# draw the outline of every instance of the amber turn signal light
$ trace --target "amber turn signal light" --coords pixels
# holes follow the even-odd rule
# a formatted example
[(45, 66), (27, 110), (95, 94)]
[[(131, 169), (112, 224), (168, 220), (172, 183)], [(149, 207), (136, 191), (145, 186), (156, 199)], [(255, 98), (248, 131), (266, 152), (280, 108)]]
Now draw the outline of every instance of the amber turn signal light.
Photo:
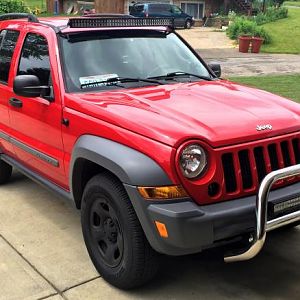
[(169, 199), (184, 198), (188, 197), (187, 193), (186, 192), (182, 186), (164, 186), (162, 187), (138, 187), (138, 190), (142, 197), (146, 199)]
[(155, 224), (159, 233), (161, 237), (166, 238), (168, 238), (168, 232), (166, 227), (165, 224), (161, 223), (162, 222), (155, 221)]

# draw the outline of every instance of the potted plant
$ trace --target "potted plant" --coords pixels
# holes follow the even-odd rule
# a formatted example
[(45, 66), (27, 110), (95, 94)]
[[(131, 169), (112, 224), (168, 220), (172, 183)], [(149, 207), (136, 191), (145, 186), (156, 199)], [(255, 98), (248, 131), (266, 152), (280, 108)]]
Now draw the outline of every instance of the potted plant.
[(264, 41), (263, 32), (260, 28), (257, 28), (254, 33), (252, 39), (251, 48), (251, 52), (254, 53), (259, 53), (260, 51), (261, 45), (262, 45)]
[(252, 38), (253, 37), (249, 34), (240, 34), (238, 38), (239, 44), (239, 52), (246, 53), (248, 53), (250, 45)]

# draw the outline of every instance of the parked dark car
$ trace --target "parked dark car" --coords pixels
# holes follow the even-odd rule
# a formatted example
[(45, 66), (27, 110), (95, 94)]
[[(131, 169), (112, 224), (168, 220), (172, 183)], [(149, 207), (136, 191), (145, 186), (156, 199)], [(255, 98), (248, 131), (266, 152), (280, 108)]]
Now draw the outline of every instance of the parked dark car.
[(136, 17), (167, 17), (174, 18), (175, 27), (183, 27), (189, 29), (194, 25), (194, 19), (192, 16), (185, 13), (176, 5), (160, 3), (137, 3), (130, 7), (130, 14)]

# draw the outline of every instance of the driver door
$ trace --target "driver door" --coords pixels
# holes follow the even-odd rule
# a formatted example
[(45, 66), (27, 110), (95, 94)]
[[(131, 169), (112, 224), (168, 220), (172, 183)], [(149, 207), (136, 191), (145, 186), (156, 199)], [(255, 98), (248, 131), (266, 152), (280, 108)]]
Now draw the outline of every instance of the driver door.
[(53, 56), (49, 56), (49, 49), (56, 49), (55, 40), (49, 37), (50, 45), (46, 37), (51, 36), (52, 32), (48, 34), (32, 33), (28, 33), (24, 38), (23, 44), (15, 75), (34, 75), (38, 77), (40, 81), (40, 85), (47, 86), (51, 86), (51, 94), (40, 97), (25, 97), (17, 95), (12, 91), (9, 101), (10, 119), (12, 131), (11, 135), (13, 139), (14, 149), (17, 155), (18, 160), (25, 166), (51, 181), (65, 187), (66, 178), (63, 163), (64, 153), (61, 133), (62, 107), (59, 89), (52, 86), (52, 81), (55, 70), (51, 66), (56, 66), (56, 62), (55, 51), (51, 51)]

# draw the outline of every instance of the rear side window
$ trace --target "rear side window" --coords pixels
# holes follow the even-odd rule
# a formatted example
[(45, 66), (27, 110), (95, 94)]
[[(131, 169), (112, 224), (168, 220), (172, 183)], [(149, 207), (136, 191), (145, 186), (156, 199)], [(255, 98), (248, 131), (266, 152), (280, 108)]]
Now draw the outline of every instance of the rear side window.
[(10, 30), (2, 30), (0, 34), (0, 81), (6, 83), (8, 82), (9, 72), (12, 58), (17, 41), (19, 36), (19, 32), (18, 31)]
[(38, 77), (40, 81), (41, 85), (49, 86), (50, 82), (50, 61), (49, 57), (48, 44), (46, 38), (37, 34), (31, 33), (26, 36), (22, 50), (21, 58), (20, 59), (18, 71), (18, 75), (34, 75)]
[(171, 6), (167, 4), (153, 4), (149, 5), (149, 12), (152, 13), (162, 13), (171, 12)]

